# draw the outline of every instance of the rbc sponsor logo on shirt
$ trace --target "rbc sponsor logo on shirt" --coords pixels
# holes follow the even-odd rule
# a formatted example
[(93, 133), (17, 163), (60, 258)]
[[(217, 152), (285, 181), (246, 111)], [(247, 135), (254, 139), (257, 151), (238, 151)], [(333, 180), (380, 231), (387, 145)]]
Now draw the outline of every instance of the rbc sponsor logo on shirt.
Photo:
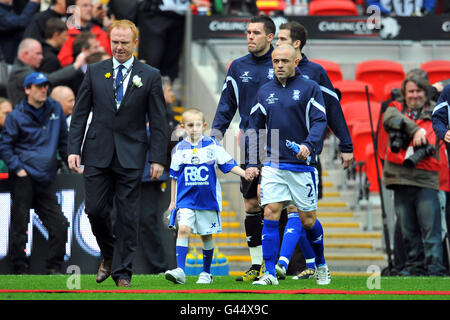
[(184, 169), (185, 183), (186, 186), (199, 185), (209, 185), (208, 178), (209, 180), (209, 169), (207, 166), (193, 167), (189, 166)]

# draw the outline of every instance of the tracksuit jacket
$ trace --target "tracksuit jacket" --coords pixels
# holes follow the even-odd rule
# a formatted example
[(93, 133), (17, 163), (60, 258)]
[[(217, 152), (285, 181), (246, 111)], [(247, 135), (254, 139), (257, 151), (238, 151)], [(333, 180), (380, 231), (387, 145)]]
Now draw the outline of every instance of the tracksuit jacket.
[[(322, 66), (309, 60), (305, 54), (302, 54), (302, 58), (299, 63), (298, 66), (302, 75), (307, 78), (316, 82), (319, 86), (322, 92), (326, 109), (328, 125), (333, 132), (339, 139), (339, 151), (348, 153), (353, 152), (353, 146), (351, 138), (345, 119), (338, 97), (330, 80), (326, 72)], [(317, 151), (320, 155), (321, 149)]]
[(449, 120), (449, 115), (450, 109), (449, 111), (450, 90), (450, 85), (447, 85), (442, 92), (433, 110), (432, 114), (433, 128), (438, 138), (443, 140), (445, 135), (448, 130)]
[[(258, 134), (262, 128), (267, 130), (266, 145), (267, 157), (263, 165), (275, 166), (286, 170), (303, 172), (313, 170), (305, 166), (315, 166), (317, 162), (317, 150), (322, 150), (324, 131), (327, 125), (326, 112), (321, 91), (316, 82), (304, 78), (297, 68), (295, 75), (287, 79), (286, 85), (282, 85), (276, 78), (260, 88), (257, 95), (257, 102), (250, 112), (250, 127)], [(310, 152), (310, 159), (306, 161), (298, 160), (295, 153), (286, 147), (286, 140), (292, 141), (307, 146)], [(250, 138), (250, 154), (255, 154), (258, 147), (256, 142), (261, 142)], [(273, 136), (278, 134), (278, 142)], [(273, 142), (279, 146), (272, 145)]]
[(228, 71), (212, 126), (212, 136), (217, 136), (213, 129), (218, 130), (224, 135), (230, 124), (237, 110), (239, 110), (240, 119), (239, 128), (245, 132), (249, 127), (249, 120), (250, 110), (255, 104), (256, 93), (261, 86), (274, 78), (272, 60), (271, 56), (274, 48), (271, 46), (269, 51), (261, 57), (257, 57), (250, 53), (240, 58), (234, 60), (231, 64)]
[[(223, 136), (235, 114), (236, 110), (239, 110), (240, 117), (239, 128), (245, 132), (249, 127), (249, 116), (251, 108), (255, 105), (255, 95), (259, 88), (264, 84), (274, 79), (273, 67), (271, 56), (273, 49), (272, 47), (263, 57), (256, 57), (250, 53), (233, 61), (229, 68), (216, 113), (211, 129), (219, 129)], [(325, 70), (318, 64), (311, 61), (303, 54), (298, 66), (299, 71), (303, 76), (316, 82), (322, 92), (327, 113), (328, 124), (332, 131), (340, 140), (339, 146), (340, 152), (353, 152), (353, 146), (347, 125), (337, 96)], [(317, 155), (321, 153), (322, 148), (321, 145), (317, 151)], [(248, 141), (246, 141), (246, 148), (248, 148)]]
[(15, 174), (23, 168), (31, 178), (42, 186), (48, 185), (56, 179), (57, 165), (56, 153), (58, 150), (63, 160), (67, 158), (67, 147), (68, 131), (64, 113), (60, 104), (48, 97), (42, 108), (44, 108), (42, 116), (38, 119), (34, 113), (30, 111), (31, 107), (26, 100), (22, 100), (7, 117), (0, 141), (0, 156), (6, 163), (9, 169), (10, 174)]

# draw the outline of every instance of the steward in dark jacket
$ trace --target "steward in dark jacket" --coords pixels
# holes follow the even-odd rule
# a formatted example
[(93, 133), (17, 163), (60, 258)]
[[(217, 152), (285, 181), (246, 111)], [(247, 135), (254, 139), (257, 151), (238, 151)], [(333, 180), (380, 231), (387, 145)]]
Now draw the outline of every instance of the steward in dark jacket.
[(33, 208), (48, 232), (49, 246), (46, 263), (46, 272), (50, 274), (59, 273), (64, 261), (65, 247), (68, 235), (69, 222), (63, 214), (56, 195), (56, 179), (57, 163), (56, 154), (58, 149), (64, 159), (66, 158), (67, 140), (67, 127), (64, 114), (60, 104), (46, 95), (50, 84), (44, 74), (35, 72), (26, 77), (23, 85), (27, 98), (21, 101), (7, 117), (0, 142), (0, 154), (9, 168), (9, 176), (12, 204), (11, 208), (10, 255), (15, 274), (27, 273), (30, 265), (29, 259), (26, 255), (27, 231), (27, 226), (30, 220), (30, 209)]
[(68, 136), (64, 113), (60, 104), (51, 98), (47, 98), (42, 107), (38, 109), (31, 106), (25, 99), (21, 101), (7, 117), (2, 135), (2, 139), (0, 145), (0, 152), (10, 171), (10, 174), (15, 174), (23, 168), (33, 180), (42, 185), (46, 185), (55, 180), (56, 176), (57, 165), (56, 152), (59, 151), (63, 159), (67, 159), (67, 142)]

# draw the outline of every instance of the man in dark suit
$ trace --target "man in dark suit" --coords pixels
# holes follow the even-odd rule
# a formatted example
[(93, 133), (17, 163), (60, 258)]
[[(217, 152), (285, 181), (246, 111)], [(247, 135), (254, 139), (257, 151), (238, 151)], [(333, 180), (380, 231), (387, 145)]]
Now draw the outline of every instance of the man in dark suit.
[[(168, 134), (166, 119), (166, 109), (159, 70), (140, 62), (132, 56), (137, 44), (137, 30), (134, 24), (126, 19), (113, 22), (110, 33), (113, 58), (88, 66), (87, 73), (78, 93), (70, 127), (68, 165), (74, 172), (81, 172), (81, 164), (85, 165), (83, 174), (86, 194), (85, 209), (100, 248), (103, 259), (97, 274), (97, 282), (102, 282), (111, 275), (118, 287), (130, 287), (132, 272), (132, 261), (136, 253), (140, 189), (141, 179), (145, 162), (148, 142), (150, 150), (150, 175), (152, 180), (159, 178), (163, 172), (166, 161)], [(87, 120), (92, 110), (93, 116), (84, 143), (82, 160), (80, 155)], [(117, 215), (113, 229), (109, 213), (114, 205)], [(146, 115), (150, 124), (150, 139), (146, 136)]]

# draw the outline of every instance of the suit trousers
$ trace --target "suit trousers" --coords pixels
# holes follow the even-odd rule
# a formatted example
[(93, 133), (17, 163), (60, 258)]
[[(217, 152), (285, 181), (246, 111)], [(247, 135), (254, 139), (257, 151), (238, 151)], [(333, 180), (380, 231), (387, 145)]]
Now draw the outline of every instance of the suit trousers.
[(64, 261), (65, 247), (67, 240), (69, 223), (67, 219), (63, 214), (56, 196), (56, 183), (54, 182), (47, 186), (42, 186), (32, 180), (29, 176), (23, 177), (18, 177), (12, 174), (10, 179), (11, 185), (12, 206), (11, 211), (10, 253), (15, 272), (26, 272), (29, 267), (29, 262), (25, 252), (27, 237), (27, 226), (30, 220), (30, 209), (34, 208), (40, 219), (49, 233), (49, 237), (48, 241), (49, 245), (46, 266), (47, 269), (55, 269), (59, 270)]
[[(139, 213), (139, 201), (141, 189), (141, 185), (142, 169), (131, 169), (123, 168), (119, 162), (116, 153), (114, 153), (111, 163), (108, 167), (102, 168), (91, 166), (85, 166), (84, 172), (85, 200), (85, 210), (90, 222), (93, 233), (100, 248), (104, 260), (112, 260), (112, 279), (117, 282), (120, 279), (126, 279), (131, 280), (132, 272), (132, 262), (136, 252), (137, 244)], [(114, 206), (116, 214), (115, 221), (113, 227), (111, 213)]]

